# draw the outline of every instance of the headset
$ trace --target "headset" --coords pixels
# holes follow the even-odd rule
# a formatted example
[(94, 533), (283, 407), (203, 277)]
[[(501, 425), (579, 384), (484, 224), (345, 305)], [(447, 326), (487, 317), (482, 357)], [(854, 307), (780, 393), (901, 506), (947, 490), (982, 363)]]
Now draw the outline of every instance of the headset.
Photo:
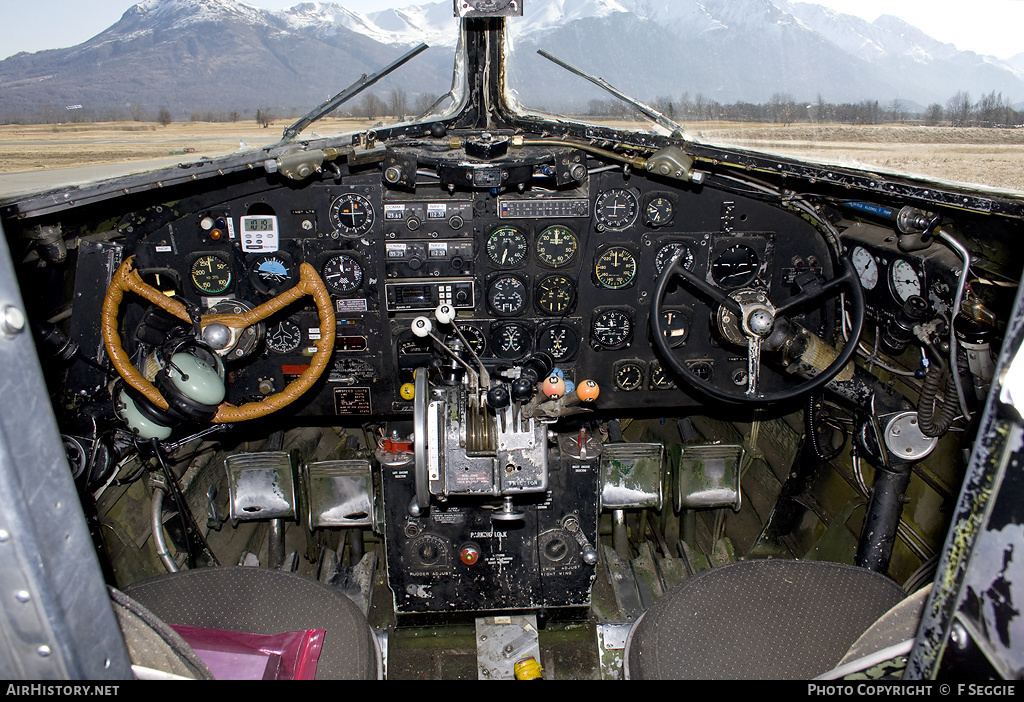
[(145, 367), (151, 369), (156, 368), (153, 383), (169, 405), (167, 409), (160, 409), (137, 391), (119, 379), (113, 391), (115, 413), (140, 439), (160, 441), (169, 438), (176, 428), (186, 424), (207, 422), (215, 416), (226, 395), (224, 364), (220, 357), (208, 345), (185, 334), (175, 333), (146, 357)]

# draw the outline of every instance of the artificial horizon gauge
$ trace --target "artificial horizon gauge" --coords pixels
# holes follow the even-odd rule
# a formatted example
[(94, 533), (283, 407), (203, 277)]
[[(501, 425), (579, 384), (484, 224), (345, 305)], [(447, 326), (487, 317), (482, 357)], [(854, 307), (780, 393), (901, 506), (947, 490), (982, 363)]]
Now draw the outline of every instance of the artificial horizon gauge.
[(579, 240), (575, 233), (567, 227), (560, 225), (552, 225), (541, 231), (536, 240), (537, 259), (543, 264), (552, 268), (560, 268), (568, 265), (574, 260), (579, 248)]
[(667, 225), (672, 221), (674, 214), (674, 207), (673, 203), (669, 198), (662, 196), (655, 196), (647, 204), (644, 210), (644, 215), (647, 225), (653, 227), (661, 227)]
[(909, 262), (898, 258), (892, 263), (889, 273), (889, 281), (891, 289), (896, 298), (904, 302), (912, 296), (920, 296), (922, 289), (921, 280), (917, 272)]
[(594, 274), (596, 282), (603, 287), (613, 289), (620, 289), (628, 287), (635, 281), (637, 270), (637, 260), (635, 254), (627, 248), (622, 246), (613, 246), (606, 249), (599, 254), (595, 262)]
[(345, 254), (337, 254), (328, 259), (322, 268), (322, 276), (325, 284), (335, 292), (342, 294), (346, 294), (356, 291), (361, 286), (363, 278), (363, 268), (352, 256)]
[(724, 288), (734, 288), (743, 286), (751, 282), (757, 274), (759, 262), (756, 252), (748, 246), (738, 244), (724, 250), (712, 264), (711, 269), (711, 275), (714, 282)]
[(570, 313), (576, 302), (576, 284), (566, 276), (556, 274), (545, 277), (537, 284), (536, 299), (537, 306), (543, 313), (551, 315), (558, 315)]
[(539, 335), (537, 346), (540, 351), (544, 351), (550, 354), (555, 362), (563, 362), (574, 356), (579, 346), (579, 336), (571, 327), (561, 324), (546, 327)]
[(627, 346), (630, 342), (632, 337), (633, 321), (631, 317), (627, 312), (617, 309), (611, 309), (603, 312), (594, 319), (591, 326), (591, 336), (596, 343), (607, 349), (618, 349)]
[(644, 378), (644, 369), (638, 362), (630, 361), (622, 363), (615, 368), (614, 375), (615, 386), (619, 389), (625, 391), (633, 391), (638, 389), (642, 386)]
[(294, 351), (299, 348), (302, 340), (302, 336), (300, 328), (294, 323), (288, 320), (284, 320), (267, 332), (266, 341), (267, 347), (271, 350), (281, 354), (286, 354)]
[(194, 260), (190, 269), (191, 280), (196, 289), (204, 295), (218, 295), (225, 292), (231, 285), (232, 278), (230, 260), (217, 254), (203, 254)]
[(635, 195), (627, 189), (612, 189), (599, 194), (595, 203), (595, 215), (598, 223), (609, 229), (623, 229), (633, 224), (637, 216), (639, 204)]
[(695, 256), (692, 248), (687, 244), (680, 242), (675, 242), (664, 245), (658, 252), (655, 259), (656, 268), (659, 274), (664, 270), (664, 267), (670, 263), (677, 251), (682, 250), (682, 260), (683, 266), (687, 271), (692, 270), (695, 260)]
[(280, 253), (261, 255), (254, 260), (251, 266), (251, 274), (250, 279), (254, 287), (262, 294), (275, 295), (292, 286), (293, 278), (293, 272), (290, 260), (284, 255)]
[(502, 316), (509, 316), (521, 313), (526, 307), (528, 295), (527, 288), (524, 282), (514, 275), (503, 275), (494, 280), (487, 289), (487, 303), (493, 313)]
[(374, 211), (369, 199), (354, 193), (349, 193), (338, 197), (332, 202), (329, 212), (330, 220), (336, 231), (346, 235), (357, 235), (365, 232), (370, 229), (374, 221)]
[(523, 325), (516, 323), (508, 323), (496, 327), (492, 332), (491, 342), (493, 351), (499, 357), (511, 360), (520, 358), (529, 350), (530, 331)]
[(525, 261), (528, 253), (528, 242), (525, 234), (514, 226), (503, 226), (494, 230), (489, 236), (484, 247), (489, 259), (496, 267), (507, 268), (519, 266)]
[(862, 287), (867, 290), (871, 290), (875, 288), (879, 279), (879, 271), (877, 262), (873, 255), (861, 246), (855, 246), (849, 255), (858, 275)]

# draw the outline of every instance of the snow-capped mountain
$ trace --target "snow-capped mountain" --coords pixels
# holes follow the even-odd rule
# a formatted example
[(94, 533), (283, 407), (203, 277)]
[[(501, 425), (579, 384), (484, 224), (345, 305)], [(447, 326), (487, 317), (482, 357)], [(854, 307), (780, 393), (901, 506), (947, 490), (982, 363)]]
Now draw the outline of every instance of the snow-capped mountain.
[[(786, 94), (797, 100), (842, 102), (903, 100), (909, 108), (944, 102), (961, 89), (977, 97), (995, 90), (1014, 103), (1024, 99), (1024, 54), (1007, 61), (958, 50), (889, 15), (870, 22), (804, 2), (785, 0), (528, 0), (524, 17), (509, 21), (514, 57), (508, 78), (523, 104), (560, 111), (580, 109), (590, 100), (609, 97), (536, 55), (541, 47), (647, 101), (685, 95), (724, 102), (766, 102), (775, 94)], [(237, 0), (141, 0), (104, 32), (76, 47), (13, 56), (0, 62), (0, 115), (81, 104), (115, 110), (134, 104), (169, 108), (177, 119), (205, 110), (254, 112), (257, 107), (302, 111), (389, 62), (420, 41), (432, 48), (378, 86), (380, 91), (403, 89), (412, 101), (445, 93), (450, 87), (453, 53), (459, 35), (450, 0), (367, 13), (354, 12), (340, 3), (304, 2), (277, 13)]]

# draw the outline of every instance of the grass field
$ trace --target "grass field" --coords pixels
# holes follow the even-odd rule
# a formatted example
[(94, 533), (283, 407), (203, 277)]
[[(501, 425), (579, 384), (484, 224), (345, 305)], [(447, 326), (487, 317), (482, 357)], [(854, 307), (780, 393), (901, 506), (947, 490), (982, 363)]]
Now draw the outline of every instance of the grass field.
[[(901, 125), (859, 126), (833, 124), (817, 125), (778, 125), (709, 122), (685, 124), (688, 134), (699, 141), (822, 161), (826, 163), (921, 175), (948, 181), (981, 185), (1024, 192), (1024, 129), (992, 129), (911, 126)], [(0, 173), (17, 173), (90, 166), (140, 160), (166, 159), (168, 166), (176, 160), (185, 161), (271, 144), (279, 140), (286, 121), (262, 129), (252, 121), (232, 123), (173, 123), (166, 125), (132, 122), (49, 125), (0, 125)], [(361, 130), (370, 126), (367, 121), (328, 119), (318, 123), (309, 131), (324, 135)]]

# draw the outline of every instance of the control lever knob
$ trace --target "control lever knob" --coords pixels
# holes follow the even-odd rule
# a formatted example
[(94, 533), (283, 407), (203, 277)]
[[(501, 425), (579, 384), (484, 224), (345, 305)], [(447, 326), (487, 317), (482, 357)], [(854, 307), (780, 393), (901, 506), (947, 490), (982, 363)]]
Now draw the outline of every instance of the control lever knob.
[(417, 337), (424, 338), (430, 335), (432, 331), (432, 323), (427, 317), (419, 316), (414, 319), (411, 324), (411, 330)]
[(506, 407), (510, 404), (510, 396), (508, 388), (504, 385), (496, 385), (487, 391), (487, 400), (488, 406), (496, 409), (500, 409)]
[(452, 323), (456, 316), (456, 311), (454, 307), (448, 304), (440, 304), (435, 311), (435, 316), (438, 322), (442, 324), (448, 324)]
[(527, 360), (523, 365), (522, 376), (531, 379), (534, 385), (551, 374), (554, 364), (552, 356), (546, 352), (541, 352), (536, 353)]
[(514, 400), (522, 402), (530, 400), (533, 396), (535, 383), (528, 378), (521, 377), (513, 382), (511, 393)]

